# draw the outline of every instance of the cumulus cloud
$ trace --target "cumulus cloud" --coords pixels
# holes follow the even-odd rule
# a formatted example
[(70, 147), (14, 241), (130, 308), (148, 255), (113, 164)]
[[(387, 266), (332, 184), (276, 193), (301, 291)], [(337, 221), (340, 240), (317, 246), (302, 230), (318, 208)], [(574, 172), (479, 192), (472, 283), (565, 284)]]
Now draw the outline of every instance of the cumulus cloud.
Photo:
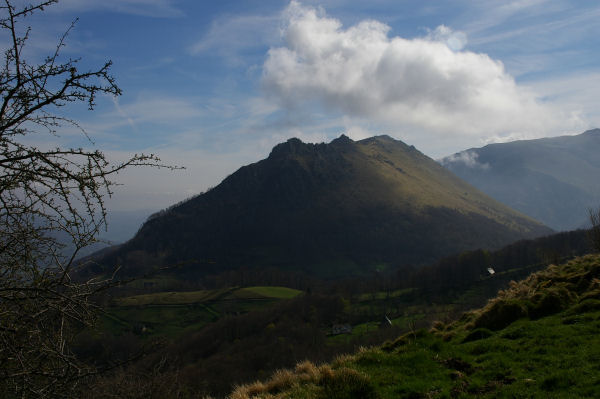
[(431, 132), (465, 135), (505, 135), (517, 132), (534, 134), (556, 124), (556, 119), (543, 104), (539, 103), (533, 93), (517, 85), (512, 77), (506, 72), (502, 63), (484, 54), (462, 50), (467, 41), (466, 35), (442, 25), (419, 38), (390, 37), (390, 26), (374, 20), (365, 20), (345, 29), (339, 20), (327, 16), (323, 10), (305, 6), (293, 0), (283, 14), (282, 38), (285, 45), (270, 49), (263, 67), (262, 85), (270, 97), (290, 112), (317, 104), (353, 117), (361, 117), (379, 121), (402, 128), (414, 127)]
[(456, 51), (462, 50), (465, 46), (467, 42), (467, 35), (463, 32), (455, 31), (448, 27), (444, 25), (440, 25), (434, 30), (430, 30), (428, 33), (427, 38), (433, 41), (445, 43), (451, 50)]

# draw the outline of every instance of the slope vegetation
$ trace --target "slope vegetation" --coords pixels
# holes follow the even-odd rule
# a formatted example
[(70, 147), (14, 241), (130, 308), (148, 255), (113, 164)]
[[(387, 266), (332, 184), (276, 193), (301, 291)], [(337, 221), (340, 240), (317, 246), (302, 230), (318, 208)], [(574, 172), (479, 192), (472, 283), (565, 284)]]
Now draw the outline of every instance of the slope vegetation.
[(366, 273), (386, 265), (425, 264), (445, 255), (475, 248), (496, 248), (519, 239), (547, 234), (550, 230), (537, 222), (514, 211), (479, 192), (412, 147), (384, 135), (355, 142), (344, 135), (328, 144), (306, 144), (295, 138), (276, 146), (267, 159), (241, 168), (212, 190), (150, 218), (133, 239), (105, 258), (106, 264), (125, 264), (124, 270), (134, 275), (147, 272), (151, 266), (173, 265), (187, 261), (181, 272), (204, 275), (242, 267), (272, 267), (281, 270), (298, 270), (323, 277)]
[(502, 291), (483, 308), (466, 313), (461, 319), (450, 324), (437, 323), (429, 330), (412, 331), (380, 347), (360, 350), (357, 354), (339, 357), (334, 363), (317, 366), (309, 362), (299, 363), (294, 370), (283, 370), (275, 373), (271, 379), (239, 387), (230, 395), (231, 399), (336, 398), (382, 398), (543, 397), (587, 398), (600, 396), (600, 378), (598, 372), (598, 360), (600, 356), (600, 255), (588, 255), (559, 266), (553, 265)]

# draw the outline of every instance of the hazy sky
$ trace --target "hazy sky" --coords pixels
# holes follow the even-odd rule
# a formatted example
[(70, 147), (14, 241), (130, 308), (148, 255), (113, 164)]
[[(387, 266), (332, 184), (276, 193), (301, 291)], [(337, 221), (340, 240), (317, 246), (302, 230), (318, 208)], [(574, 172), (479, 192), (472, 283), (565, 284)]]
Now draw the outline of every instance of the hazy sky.
[[(329, 141), (343, 132), (355, 140), (384, 133), (413, 145), (433, 159), (491, 142), (579, 133), (600, 125), (600, 5), (598, 1), (560, 0), (415, 1), (385, 0), (359, 1), (203, 0), (63, 0), (27, 21), (33, 27), (28, 56), (32, 60), (49, 52), (73, 19), (80, 18), (67, 40), (64, 56), (82, 58), (82, 66), (99, 66), (107, 59), (114, 61), (113, 73), (124, 93), (119, 99), (101, 98), (94, 113), (82, 107), (68, 107), (69, 115), (81, 122), (98, 147), (117, 159), (136, 152), (157, 153), (167, 162), (188, 167), (184, 172), (162, 172), (151, 169), (130, 171), (119, 177), (125, 186), (118, 188), (110, 206), (114, 209), (163, 208), (214, 185), (242, 165), (264, 158), (275, 144), (294, 136), (309, 142)], [(89, 145), (76, 131), (66, 131), (47, 143), (76, 146)]]

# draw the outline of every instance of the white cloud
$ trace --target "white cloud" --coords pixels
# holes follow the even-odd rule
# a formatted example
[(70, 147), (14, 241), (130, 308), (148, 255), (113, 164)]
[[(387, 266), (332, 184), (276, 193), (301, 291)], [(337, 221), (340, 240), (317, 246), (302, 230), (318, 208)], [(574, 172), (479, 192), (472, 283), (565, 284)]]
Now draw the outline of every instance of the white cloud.
[(470, 168), (487, 170), (491, 166), (487, 163), (480, 163), (478, 160), (478, 154), (475, 152), (469, 150), (454, 154), (445, 158), (441, 160), (442, 164), (446, 165), (452, 163), (461, 163)]
[(584, 130), (587, 129), (600, 127), (600, 110), (598, 107), (598, 87), (600, 87), (600, 72), (593, 71), (579, 71), (561, 76), (554, 76), (529, 83), (535, 90), (541, 94), (546, 101), (551, 102), (560, 103), (564, 109), (569, 110), (567, 116), (571, 127), (569, 130), (573, 133), (580, 133)]
[(353, 117), (363, 117), (405, 130), (418, 130), (431, 136), (475, 137), (494, 136), (504, 137), (515, 134), (534, 136), (552, 129), (562, 129), (566, 124), (558, 113), (538, 101), (532, 91), (517, 85), (512, 77), (506, 72), (502, 63), (484, 54), (458, 50), (467, 42), (465, 36), (442, 25), (423, 38), (407, 39), (389, 36), (390, 27), (375, 20), (366, 20), (345, 29), (339, 20), (326, 16), (323, 10), (307, 7), (293, 0), (284, 13), (285, 24), (282, 31), (284, 46), (270, 49), (263, 67), (263, 87), (270, 98), (292, 113), (317, 104)]
[(467, 42), (467, 35), (463, 32), (459, 32), (455, 31), (448, 27), (444, 25), (440, 25), (434, 30), (428, 32), (427, 38), (433, 41), (441, 42), (446, 44), (451, 50), (456, 51), (462, 50), (465, 46)]

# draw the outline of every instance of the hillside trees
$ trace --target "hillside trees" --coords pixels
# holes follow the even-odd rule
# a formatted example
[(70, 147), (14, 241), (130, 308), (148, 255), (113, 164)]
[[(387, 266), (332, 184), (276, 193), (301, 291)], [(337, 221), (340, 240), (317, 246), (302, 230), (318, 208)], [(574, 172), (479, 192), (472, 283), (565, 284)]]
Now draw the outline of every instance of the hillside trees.
[(24, 27), (25, 19), (58, 1), (52, 0), (29, 3), (4, 0), (0, 7), (0, 43), (8, 44), (3, 52), (4, 59), (0, 67), (0, 249), (0, 391), (7, 397), (56, 397), (67, 393), (82, 377), (94, 371), (77, 360), (68, 349), (75, 330), (94, 321), (95, 309), (90, 296), (107, 285), (107, 281), (91, 280), (79, 283), (72, 278), (75, 257), (81, 249), (93, 242), (106, 220), (105, 196), (111, 195), (114, 184), (113, 175), (127, 167), (137, 165), (162, 166), (154, 155), (136, 155), (120, 163), (110, 162), (102, 151), (94, 149), (55, 147), (32, 144), (37, 136), (59, 134), (62, 128), (79, 127), (77, 122), (59, 114), (61, 108), (72, 103), (85, 103), (91, 111), (99, 95), (117, 96), (122, 93), (110, 73), (111, 61), (107, 62), (98, 69), (82, 70), (79, 60), (62, 57), (61, 51), (72, 25), (60, 39), (52, 53), (36, 62), (29, 62), (25, 57), (38, 58), (26, 49), (31, 29)]

